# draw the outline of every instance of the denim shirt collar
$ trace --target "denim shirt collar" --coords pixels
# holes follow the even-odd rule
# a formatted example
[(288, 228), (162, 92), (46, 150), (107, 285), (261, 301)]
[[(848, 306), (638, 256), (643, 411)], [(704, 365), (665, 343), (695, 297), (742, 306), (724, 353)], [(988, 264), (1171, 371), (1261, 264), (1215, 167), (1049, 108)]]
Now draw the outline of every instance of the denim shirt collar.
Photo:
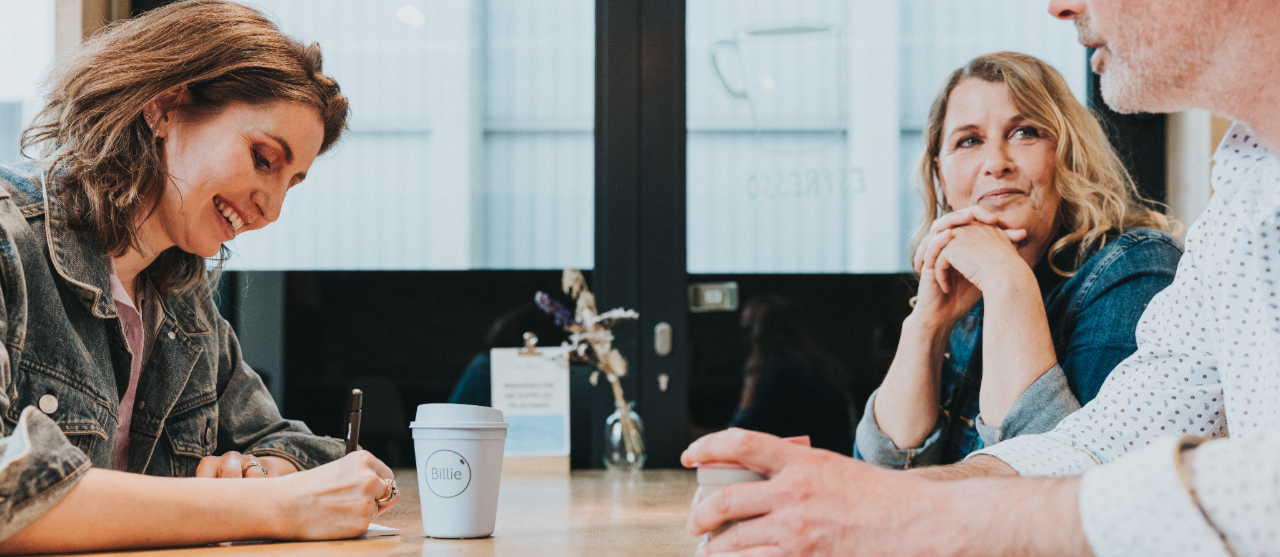
[[(38, 171), (41, 177), (41, 195), (44, 206), (46, 235), (52, 265), (56, 271), (77, 294), (82, 303), (98, 318), (114, 318), (118, 315), (111, 292), (110, 280), (112, 265), (108, 255), (100, 248), (92, 232), (87, 230), (75, 230), (70, 227), (66, 208), (53, 196), (49, 195), (42, 171)], [(193, 308), (175, 302), (174, 298), (154, 296), (168, 317), (174, 320), (184, 333), (197, 336), (208, 334), (209, 327)]]
[(117, 316), (114, 300), (110, 296), (110, 286), (111, 264), (106, 255), (96, 244), (96, 240), (89, 230), (72, 230), (68, 225), (68, 218), (64, 207), (48, 194), (44, 171), (40, 169), (41, 193), (45, 209), (45, 225), (51, 263), (56, 271), (78, 295), (81, 301), (98, 318), (112, 318)]

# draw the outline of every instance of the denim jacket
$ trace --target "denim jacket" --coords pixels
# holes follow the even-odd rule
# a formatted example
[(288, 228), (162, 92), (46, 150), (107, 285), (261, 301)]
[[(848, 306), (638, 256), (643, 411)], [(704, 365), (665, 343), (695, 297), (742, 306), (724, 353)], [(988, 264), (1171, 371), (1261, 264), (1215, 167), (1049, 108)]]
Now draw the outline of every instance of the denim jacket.
[[(5, 349), (0, 354), (0, 540), (6, 539), (41, 516), (75, 485), (90, 466), (113, 469), (120, 400), (129, 378), (132, 354), (111, 293), (109, 258), (88, 231), (68, 229), (64, 207), (45, 195), (31, 163), (0, 166), (0, 333)], [(258, 375), (242, 361), (236, 334), (215, 310), (208, 283), (161, 298), (149, 280), (142, 281), (146, 305), (146, 343), (129, 434), (129, 472), (161, 476), (193, 476), (200, 458), (232, 451), (286, 459), (303, 471), (342, 456), (344, 447), (338, 440), (313, 436), (303, 423), (283, 419)]]
[(1058, 363), (1044, 373), (1011, 407), (998, 429), (985, 426), (979, 414), (979, 393), (982, 376), (982, 332), (983, 306), (981, 302), (953, 327), (941, 371), (941, 405), (936, 424), (920, 447), (900, 449), (878, 428), (873, 411), (876, 392), (871, 397), (856, 432), (855, 456), (884, 467), (905, 468), (952, 463), (985, 446), (1020, 435), (1047, 432), (1066, 416), (1094, 398), (1111, 370), (1136, 350), (1135, 332), (1139, 320), (1150, 300), (1172, 282), (1182, 250), (1169, 234), (1151, 229), (1132, 229), (1106, 243), (1103, 248), (1092, 253), (1071, 278), (1054, 274), (1045, 260), (1035, 267), (1035, 275), (1042, 294)]

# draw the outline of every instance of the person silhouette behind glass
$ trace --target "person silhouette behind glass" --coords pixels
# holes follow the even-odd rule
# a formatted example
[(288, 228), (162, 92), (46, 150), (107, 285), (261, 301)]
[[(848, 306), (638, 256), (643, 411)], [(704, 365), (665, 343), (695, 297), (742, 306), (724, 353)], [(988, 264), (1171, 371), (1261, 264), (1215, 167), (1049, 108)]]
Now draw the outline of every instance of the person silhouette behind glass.
[(541, 311), (535, 302), (531, 301), (510, 309), (494, 321), (486, 338), (487, 348), (473, 357), (448, 400), (449, 403), (491, 406), (491, 361), (490, 348), (517, 348), (525, 346), (523, 336), (527, 331), (536, 335), (540, 346), (553, 347), (558, 346), (569, 337), (562, 329), (556, 326), (552, 318)]
[(763, 295), (751, 299), (744, 305), (740, 322), (750, 351), (744, 369), (744, 382), (739, 409), (728, 426), (764, 432), (783, 437), (808, 435), (813, 446), (848, 455), (852, 453), (853, 439), (850, 404), (845, 374), (839, 362), (813, 339), (809, 329), (790, 300), (776, 295)]

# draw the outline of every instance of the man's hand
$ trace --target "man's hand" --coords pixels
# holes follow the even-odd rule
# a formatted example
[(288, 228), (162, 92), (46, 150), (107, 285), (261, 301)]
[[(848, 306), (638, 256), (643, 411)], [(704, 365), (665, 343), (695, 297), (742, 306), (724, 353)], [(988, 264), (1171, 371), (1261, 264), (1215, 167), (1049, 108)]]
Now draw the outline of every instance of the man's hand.
[(1010, 554), (1089, 555), (1089, 550), (1078, 517), (1078, 478), (1060, 479), (986, 478), (949, 482), (930, 481), (917, 475), (882, 469), (832, 452), (793, 445), (770, 435), (732, 428), (697, 440), (681, 455), (684, 466), (717, 461), (737, 462), (766, 476), (769, 480), (727, 486), (695, 504), (688, 522), (689, 532), (698, 536), (732, 520), (739, 520), (701, 549), (699, 555), (726, 554), (748, 556), (831, 555), (913, 555)]
[[(733, 429), (696, 440), (681, 456), (686, 466), (715, 461), (737, 462), (770, 478), (766, 481), (726, 486), (694, 506), (687, 525), (691, 534), (699, 535), (715, 529), (728, 520), (741, 520), (702, 548), (702, 555), (739, 552), (743, 555), (824, 555), (847, 554), (855, 547), (869, 554), (899, 555), (909, 542), (919, 542), (921, 537), (944, 539), (949, 535), (943, 525), (950, 505), (961, 507), (965, 501), (933, 500), (928, 496), (940, 485), (909, 475), (883, 469), (828, 451), (797, 446), (766, 434)], [(925, 518), (933, 515), (938, 521), (913, 520), (906, 517)]]
[(247, 478), (278, 477), (299, 471), (294, 464), (284, 459), (270, 456), (258, 456), (242, 454), (236, 451), (230, 451), (220, 456), (210, 456), (202, 458), (197, 468), (196, 477), (219, 478)]
[(1017, 472), (1005, 462), (994, 456), (982, 454), (954, 464), (919, 468), (911, 470), (907, 473), (926, 479), (941, 481), (980, 477), (1017, 476)]

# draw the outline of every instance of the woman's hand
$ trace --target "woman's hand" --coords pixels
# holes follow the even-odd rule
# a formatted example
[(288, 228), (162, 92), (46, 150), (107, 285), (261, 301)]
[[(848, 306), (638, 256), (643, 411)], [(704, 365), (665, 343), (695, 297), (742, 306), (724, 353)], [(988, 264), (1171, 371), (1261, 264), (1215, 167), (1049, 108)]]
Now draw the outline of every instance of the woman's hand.
[[(971, 310), (982, 296), (982, 291), (962, 273), (956, 277), (948, 277), (948, 271), (953, 266), (950, 260), (938, 257), (960, 234), (966, 237), (960, 244), (968, 245), (972, 230), (964, 229), (981, 227), (990, 230), (1000, 224), (999, 217), (979, 205), (946, 214), (934, 222), (931, 228), (932, 237), (920, 245), (916, 252), (913, 263), (917, 272), (922, 275), (913, 314), (921, 324), (930, 330), (948, 328)], [(1003, 243), (1010, 245), (1025, 238), (1025, 230), (1002, 230)]]
[[(921, 292), (936, 287), (949, 297), (977, 296), (986, 300), (982, 349), (985, 357), (979, 404), (984, 423), (992, 427), (999, 427), (1008, 411), (1027, 388), (1057, 361), (1039, 286), (1029, 263), (1019, 252), (1015, 243), (1026, 236), (1024, 231), (1002, 230), (998, 224), (988, 224), (994, 215), (982, 207), (971, 207), (972, 219), (967, 224), (942, 228), (925, 249), (922, 260), (935, 284), (926, 288), (923, 271)], [(961, 221), (969, 218), (957, 216), (954, 220)]]
[(201, 459), (196, 472), (196, 477), (217, 478), (249, 478), (278, 477), (297, 472), (297, 468), (290, 462), (279, 457), (246, 455), (235, 451), (230, 451), (220, 456), (208, 456)]
[[(974, 205), (942, 216), (934, 221), (931, 226), (929, 236), (919, 245), (913, 258), (913, 265), (916, 272), (920, 273), (925, 263), (926, 254), (931, 246), (939, 241), (937, 237), (942, 232), (977, 222), (1004, 229), (1010, 240), (1015, 243), (1023, 240), (1026, 236), (1026, 231), (1022, 229), (1007, 229), (999, 217), (985, 207), (978, 205)], [(947, 240), (943, 240), (938, 249), (945, 247)]]
[(932, 257), (934, 265), (934, 275), (943, 291), (947, 291), (952, 283), (962, 277), (982, 291), (986, 292), (1012, 280), (1028, 280), (1034, 282), (1030, 267), (1017, 251), (1016, 246), (1009, 240), (1005, 231), (990, 225), (975, 223), (966, 226), (948, 230), (945, 234), (948, 238), (945, 246)]
[(363, 534), (374, 517), (398, 503), (397, 497), (381, 504), (377, 500), (389, 494), (388, 481), (394, 478), (392, 470), (367, 451), (357, 451), (331, 463), (276, 480), (278, 509), (282, 529), (279, 537), (286, 539), (325, 539), (348, 538)]

